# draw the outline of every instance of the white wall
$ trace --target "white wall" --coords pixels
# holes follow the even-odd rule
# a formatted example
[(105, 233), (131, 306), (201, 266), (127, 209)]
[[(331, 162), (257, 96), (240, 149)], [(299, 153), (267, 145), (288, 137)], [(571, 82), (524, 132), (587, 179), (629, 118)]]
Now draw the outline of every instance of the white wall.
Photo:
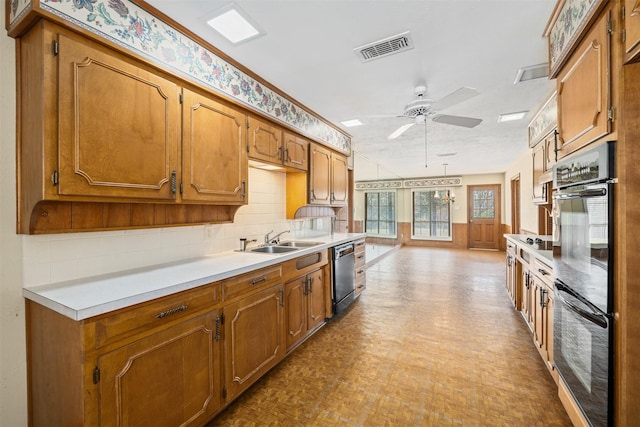
[[(512, 225), (510, 210), (511, 203), (510, 182), (516, 176), (520, 176), (520, 184), (521, 228), (536, 233), (538, 229), (538, 207), (532, 203), (533, 189), (533, 164), (530, 150), (526, 150), (510, 167), (505, 173), (505, 183), (504, 187), (505, 199), (505, 206), (510, 208), (507, 211), (507, 215), (503, 221), (504, 224)], [(520, 230), (512, 230), (513, 233), (518, 233)]]

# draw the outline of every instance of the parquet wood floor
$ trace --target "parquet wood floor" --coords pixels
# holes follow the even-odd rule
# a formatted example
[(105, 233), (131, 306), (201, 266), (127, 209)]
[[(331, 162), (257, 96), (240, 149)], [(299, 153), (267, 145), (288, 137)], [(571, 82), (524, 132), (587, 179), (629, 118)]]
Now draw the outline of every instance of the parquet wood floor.
[(504, 252), (495, 252), (404, 247), (389, 254), (367, 269), (367, 290), (346, 314), (333, 320), (301, 346), (211, 422), (210, 426), (555, 426), (572, 426), (557, 396), (557, 389), (535, 348), (529, 331), (521, 317), (512, 307), (505, 288)]

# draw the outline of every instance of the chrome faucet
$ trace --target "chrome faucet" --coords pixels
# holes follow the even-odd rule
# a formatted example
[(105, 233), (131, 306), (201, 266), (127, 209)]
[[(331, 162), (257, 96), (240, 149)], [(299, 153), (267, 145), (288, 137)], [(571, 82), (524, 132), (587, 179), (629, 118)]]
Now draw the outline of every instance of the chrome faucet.
[(279, 238), (282, 234), (291, 232), (289, 231), (291, 230), (286, 230), (281, 232), (277, 234), (273, 237), (270, 237), (270, 234), (274, 232), (274, 230), (269, 231), (265, 236), (265, 245), (267, 245), (278, 244), (280, 239)]

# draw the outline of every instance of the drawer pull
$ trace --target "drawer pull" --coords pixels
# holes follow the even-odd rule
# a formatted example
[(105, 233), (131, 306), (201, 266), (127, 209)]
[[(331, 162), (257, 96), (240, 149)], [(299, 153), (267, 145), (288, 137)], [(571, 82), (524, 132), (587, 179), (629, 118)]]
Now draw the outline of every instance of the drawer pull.
[(185, 305), (181, 305), (181, 306), (176, 307), (159, 313), (155, 315), (156, 318), (161, 319), (167, 316), (180, 312), (184, 311), (189, 307)]
[(360, 269), (362, 270), (358, 270), (357, 273), (357, 274), (361, 274), (364, 273), (364, 270)]
[(364, 257), (364, 255), (360, 255), (356, 258), (361, 259), (365, 258)]
[(539, 267), (538, 271), (541, 275), (545, 276), (549, 274), (548, 272), (540, 268)]
[(251, 286), (253, 286), (259, 283), (263, 282), (267, 280), (267, 276), (265, 275), (263, 275), (263, 276), (257, 279), (255, 279), (250, 282)]

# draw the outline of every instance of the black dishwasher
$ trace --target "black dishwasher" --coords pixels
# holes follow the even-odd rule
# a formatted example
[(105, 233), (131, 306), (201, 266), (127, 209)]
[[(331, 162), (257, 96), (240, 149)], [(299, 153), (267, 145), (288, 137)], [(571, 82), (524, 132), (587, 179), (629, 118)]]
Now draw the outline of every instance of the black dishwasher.
[(345, 311), (348, 306), (355, 300), (355, 253), (354, 255), (355, 245), (351, 242), (332, 248), (332, 294), (333, 310), (334, 314), (339, 314)]

